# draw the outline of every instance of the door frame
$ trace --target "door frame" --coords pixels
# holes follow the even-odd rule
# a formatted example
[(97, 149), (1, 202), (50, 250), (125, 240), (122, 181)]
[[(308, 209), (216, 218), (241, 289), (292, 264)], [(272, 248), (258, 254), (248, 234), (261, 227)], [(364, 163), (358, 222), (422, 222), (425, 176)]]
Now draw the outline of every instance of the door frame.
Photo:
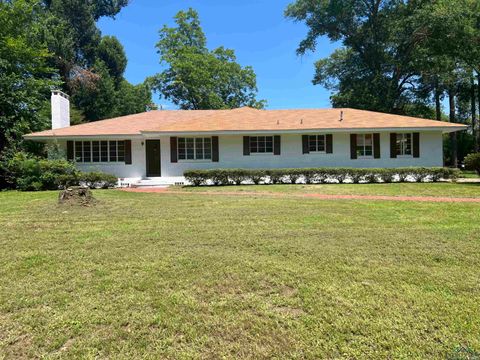
[[(145, 140), (145, 165), (146, 165), (145, 169), (146, 173), (146, 177), (161, 177), (161, 143), (160, 139), (149, 139)], [(150, 142), (158, 142), (159, 147), (159, 151), (158, 174), (153, 174), (149, 172), (149, 158), (148, 145), (146, 145)]]

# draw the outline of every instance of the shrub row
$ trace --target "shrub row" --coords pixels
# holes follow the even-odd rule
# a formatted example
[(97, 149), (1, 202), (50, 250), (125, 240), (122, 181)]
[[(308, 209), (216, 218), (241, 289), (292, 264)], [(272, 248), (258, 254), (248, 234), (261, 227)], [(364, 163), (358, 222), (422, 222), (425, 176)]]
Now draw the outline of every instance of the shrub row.
[(321, 183), (369, 183), (384, 182), (382, 183), (413, 181), (417, 182), (428, 181), (436, 182), (442, 179), (455, 179), (458, 175), (458, 169), (445, 168), (441, 167), (435, 168), (411, 167), (413, 168), (312, 168), (290, 169), (221, 169), (199, 170), (189, 170), (184, 172), (184, 176), (188, 182), (195, 186), (206, 185), (238, 185), (243, 183), (258, 184), (285, 184), (304, 183), (308, 184)]
[(24, 153), (19, 152), (6, 161), (1, 164), (6, 180), (10, 187), (24, 191), (53, 190), (70, 186), (79, 185), (84, 185), (93, 188), (106, 188), (115, 186), (117, 183), (117, 178), (112, 175), (99, 172), (81, 172), (77, 170), (74, 164), (62, 159), (44, 159), (30, 156)]

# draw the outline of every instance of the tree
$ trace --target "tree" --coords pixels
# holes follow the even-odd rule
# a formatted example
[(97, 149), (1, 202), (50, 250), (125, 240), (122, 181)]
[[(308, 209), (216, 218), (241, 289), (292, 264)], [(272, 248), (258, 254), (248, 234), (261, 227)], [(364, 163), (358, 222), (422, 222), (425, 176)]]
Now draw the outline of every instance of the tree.
[(21, 136), (25, 133), (43, 129), (47, 120), (39, 116), (39, 112), (45, 105), (45, 99), (50, 93), (50, 87), (58, 83), (52, 79), (55, 71), (46, 64), (51, 55), (40, 40), (38, 35), (41, 29), (40, 8), (30, 1), (24, 0), (16, 0), (10, 2), (0, 1), (0, 62), (0, 156), (7, 148), (15, 149), (22, 140)]
[[(4, 159), (22, 145), (22, 135), (29, 132), (43, 129), (48, 119), (41, 116), (41, 111), (45, 104), (45, 97), (49, 95), (49, 88), (57, 83), (51, 79), (55, 71), (47, 65), (47, 61), (50, 55), (46, 48), (39, 40), (38, 34), (40, 30), (40, 9), (31, 2), (26, 0), (16, 0), (10, 2), (0, 1), (0, 53), (0, 160)], [(4, 175), (0, 166), (0, 189), (6, 186)]]
[(309, 29), (306, 37), (300, 44), (296, 52), (301, 55), (315, 50), (318, 37), (327, 36), (330, 40), (342, 42), (342, 48), (327, 58), (319, 61), (315, 64), (316, 72), (313, 82), (327, 87), (334, 91), (331, 99), (334, 106), (350, 106), (363, 109), (403, 113), (413, 97), (412, 90), (415, 79), (415, 67), (418, 57), (416, 45), (424, 39), (424, 33), (416, 32), (413, 24), (407, 19), (422, 3), (410, 3), (406, 4), (389, 0), (336, 2), (308, 0), (298, 0), (286, 8), (286, 16), (297, 21), (304, 21)]
[(222, 109), (246, 106), (262, 108), (266, 105), (264, 100), (256, 100), (257, 91), (256, 76), (252, 68), (248, 66), (243, 67), (236, 62), (236, 57), (233, 50), (220, 47), (211, 51), (206, 46), (206, 37), (201, 28), (198, 13), (192, 9), (181, 11), (175, 16), (176, 27), (170, 27), (164, 26), (160, 31), (160, 39), (156, 46), (160, 55), (160, 63), (168, 66), (164, 71), (152, 77), (149, 81), (153, 89), (161, 93), (164, 98), (170, 100), (183, 109)]
[(123, 75), (127, 64), (127, 60), (123, 46), (121, 44), (116, 37), (112, 36), (106, 36), (102, 38), (102, 39), (97, 49), (97, 55), (98, 59), (103, 61), (107, 67), (109, 73), (116, 81), (118, 83), (123, 79)]
[[(297, 0), (287, 7), (285, 14), (288, 18), (306, 23), (309, 31), (297, 50), (300, 55), (316, 49), (317, 39), (321, 36), (327, 36), (330, 40), (341, 42), (342, 47), (326, 58), (316, 62), (313, 83), (325, 86), (333, 92), (331, 99), (333, 106), (352, 107), (364, 109), (443, 119), (441, 106), (444, 96), (449, 98), (449, 116), (450, 121), (462, 119), (465, 123), (471, 122), (475, 133), (476, 123), (475, 84), (471, 80), (473, 74), (480, 74), (480, 3), (476, 0), (435, 0), (413, 1), (369, 0), (335, 1)], [(452, 164), (456, 162), (456, 135), (451, 135)], [(464, 101), (467, 87), (470, 104), (467, 118), (459, 112), (465, 110)], [(469, 137), (461, 135), (459, 139), (464, 142)]]

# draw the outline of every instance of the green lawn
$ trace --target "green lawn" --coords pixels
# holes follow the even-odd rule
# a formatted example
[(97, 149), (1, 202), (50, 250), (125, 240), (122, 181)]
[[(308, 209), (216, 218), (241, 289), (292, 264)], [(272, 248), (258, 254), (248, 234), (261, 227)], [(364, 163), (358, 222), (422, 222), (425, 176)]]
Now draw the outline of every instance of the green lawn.
[(199, 192), (207, 191), (216, 193), (227, 192), (265, 192), (269, 193), (274, 192), (279, 192), (287, 194), (304, 193), (314, 193), (336, 195), (376, 195), (399, 196), (424, 196), (447, 197), (480, 197), (480, 183), (442, 183), (406, 183), (376, 184), (324, 184), (304, 185), (300, 184), (292, 185), (252, 185), (230, 186), (204, 186), (194, 187), (188, 186), (171, 188), (178, 191)]
[(460, 175), (461, 178), (479, 178), (479, 175), (474, 171), (462, 171)]
[[(83, 208), (56, 205), (57, 192), (26, 193), (8, 192), (0, 194), (0, 358), (105, 358), (120, 359), (145, 358), (413, 358), (426, 359), (452, 357), (459, 346), (480, 352), (480, 203), (426, 203), (357, 200), (327, 201), (310, 198), (180, 194), (141, 194), (112, 190), (94, 192), (99, 202), (95, 207)], [(465, 196), (471, 196), (480, 187), (443, 187), (450, 184), (424, 184), (425, 188), (450, 197), (453, 188)], [(399, 191), (396, 185), (373, 185), (386, 193)]]

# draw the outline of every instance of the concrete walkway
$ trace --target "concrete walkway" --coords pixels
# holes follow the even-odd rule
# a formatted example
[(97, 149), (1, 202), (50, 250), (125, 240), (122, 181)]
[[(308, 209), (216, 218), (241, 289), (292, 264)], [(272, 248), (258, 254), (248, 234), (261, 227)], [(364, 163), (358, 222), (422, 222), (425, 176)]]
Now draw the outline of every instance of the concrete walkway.
[(448, 197), (418, 196), (396, 196), (374, 195), (340, 195), (330, 194), (308, 193), (288, 193), (262, 192), (230, 191), (223, 191), (219, 192), (211, 191), (184, 191), (172, 190), (164, 187), (160, 188), (154, 187), (145, 187), (141, 188), (123, 188), (119, 190), (123, 191), (141, 193), (181, 194), (184, 195), (206, 195), (251, 196), (261, 196), (282, 197), (287, 198), (291, 197), (312, 198), (323, 200), (372, 200), (395, 201), (431, 202), (447, 202), (470, 203), (480, 203), (480, 198)]

